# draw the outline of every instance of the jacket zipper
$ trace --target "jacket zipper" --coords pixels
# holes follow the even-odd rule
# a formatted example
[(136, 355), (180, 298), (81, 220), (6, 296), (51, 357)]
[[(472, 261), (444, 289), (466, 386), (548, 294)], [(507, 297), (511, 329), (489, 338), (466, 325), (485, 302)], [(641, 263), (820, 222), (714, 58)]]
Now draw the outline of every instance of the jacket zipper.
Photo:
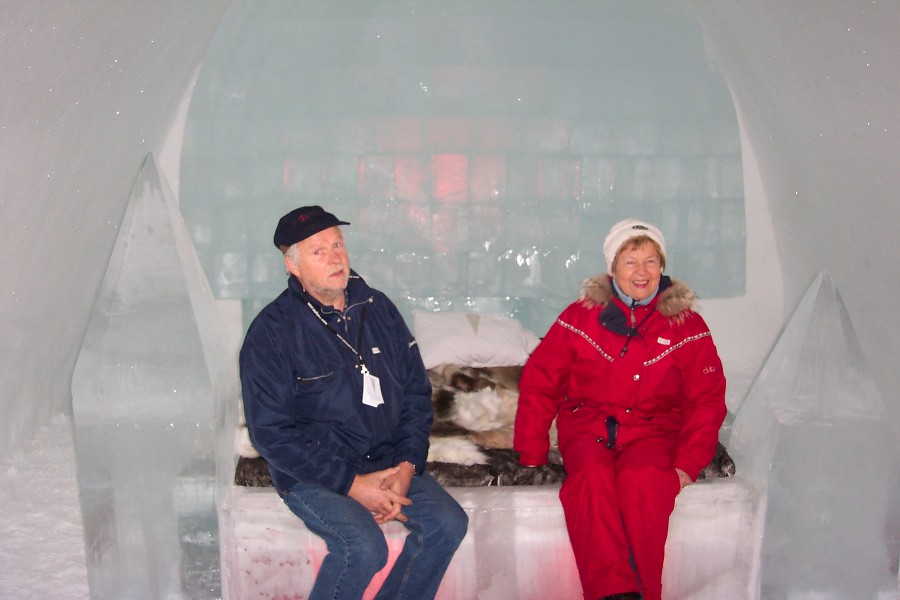
[(369, 297), (369, 298), (363, 301), (350, 305), (345, 308), (344, 313), (345, 313), (351, 309), (364, 304), (372, 303), (373, 301), (373, 297)]
[(626, 335), (626, 340), (618, 358), (623, 358), (627, 352), (630, 341), (633, 336), (638, 334), (638, 328), (648, 320), (652, 313), (653, 309), (649, 311), (640, 324), (636, 324), (636, 316), (634, 310), (637, 301), (633, 301), (630, 307), (631, 321), (631, 330)]

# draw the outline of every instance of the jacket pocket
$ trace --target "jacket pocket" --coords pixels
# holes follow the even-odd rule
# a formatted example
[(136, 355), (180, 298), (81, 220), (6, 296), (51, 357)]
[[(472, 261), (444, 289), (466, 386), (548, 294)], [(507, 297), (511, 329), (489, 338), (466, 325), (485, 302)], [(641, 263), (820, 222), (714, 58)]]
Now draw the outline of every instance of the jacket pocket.
[(332, 386), (336, 378), (336, 369), (327, 369), (320, 373), (316, 373), (308, 374), (295, 371), (292, 378), (292, 388), (295, 397), (307, 397), (317, 395)]

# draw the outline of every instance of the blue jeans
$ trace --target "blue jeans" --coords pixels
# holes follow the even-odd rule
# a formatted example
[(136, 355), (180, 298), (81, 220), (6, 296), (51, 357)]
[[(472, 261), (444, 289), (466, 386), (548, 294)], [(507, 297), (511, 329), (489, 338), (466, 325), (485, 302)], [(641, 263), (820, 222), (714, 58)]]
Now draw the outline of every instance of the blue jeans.
[[(361, 598), (374, 575), (387, 564), (388, 550), (384, 535), (371, 513), (355, 500), (317, 485), (297, 483), (284, 496), (285, 503), (305, 524), (307, 528), (324, 539), (328, 549), (310, 596), (310, 600), (348, 600)], [(377, 595), (376, 600), (423, 599), (434, 598), (450, 560), (467, 532), (468, 517), (456, 501), (427, 472), (413, 478), (407, 495), (414, 503), (402, 509), (408, 520), (404, 525), (409, 531), (401, 553)]]

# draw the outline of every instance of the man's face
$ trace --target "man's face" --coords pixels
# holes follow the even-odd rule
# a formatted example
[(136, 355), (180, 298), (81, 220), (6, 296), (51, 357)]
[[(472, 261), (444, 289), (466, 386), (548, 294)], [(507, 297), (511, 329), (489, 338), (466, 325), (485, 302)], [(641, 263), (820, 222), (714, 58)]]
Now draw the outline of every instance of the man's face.
[(344, 291), (348, 283), (350, 272), (349, 260), (341, 231), (338, 226), (334, 226), (297, 243), (285, 256), (285, 264), (288, 271), (299, 279), (305, 290), (324, 305), (331, 305), (340, 310), (344, 308)]

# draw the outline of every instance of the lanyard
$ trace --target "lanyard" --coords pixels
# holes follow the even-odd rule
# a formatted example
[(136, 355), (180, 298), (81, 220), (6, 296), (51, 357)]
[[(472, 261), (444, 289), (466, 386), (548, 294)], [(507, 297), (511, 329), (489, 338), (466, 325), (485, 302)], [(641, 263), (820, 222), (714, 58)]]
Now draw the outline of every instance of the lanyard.
[(360, 326), (357, 343), (357, 347), (352, 346), (341, 334), (330, 326), (312, 304), (307, 301), (307, 305), (313, 313), (326, 328), (336, 335), (338, 339), (356, 355), (359, 361), (360, 369), (363, 374), (367, 374), (369, 370), (365, 367), (363, 356), (357, 349), (362, 347), (362, 343), (366, 308), (364, 305), (361, 310)]

